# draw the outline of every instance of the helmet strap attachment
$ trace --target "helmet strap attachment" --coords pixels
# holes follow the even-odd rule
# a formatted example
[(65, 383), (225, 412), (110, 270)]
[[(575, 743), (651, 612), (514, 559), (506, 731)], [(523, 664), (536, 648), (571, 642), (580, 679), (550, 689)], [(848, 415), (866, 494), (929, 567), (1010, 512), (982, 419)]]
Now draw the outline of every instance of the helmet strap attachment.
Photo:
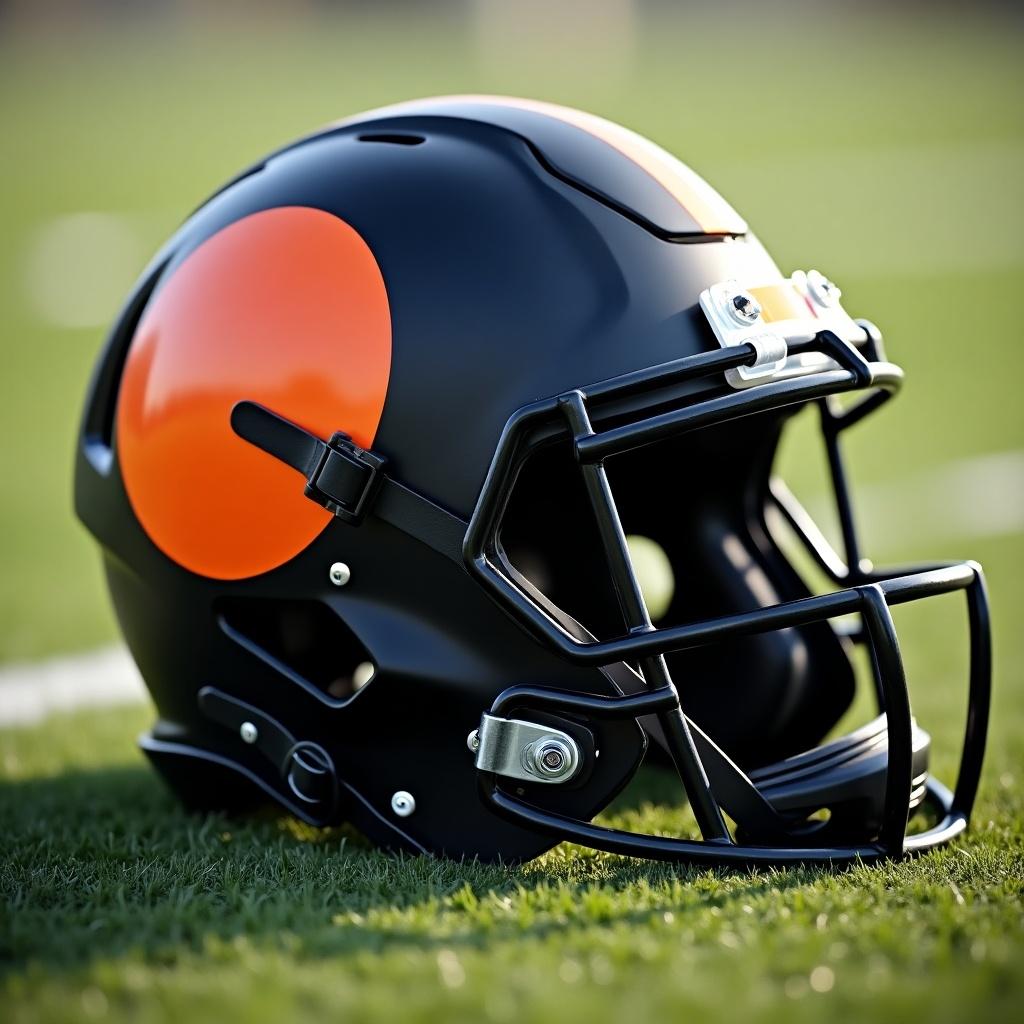
[(306, 478), (304, 494), (333, 513), (337, 518), (352, 526), (358, 526), (369, 513), (402, 530), (461, 566), (466, 522), (386, 475), (384, 456), (356, 445), (347, 434), (337, 432), (326, 442), (293, 422), (254, 401), (239, 401), (231, 412), (231, 426), (238, 436), (294, 469)]
[(198, 692), (199, 709), (212, 721), (236, 734), (239, 740), (238, 751), (240, 760), (245, 761), (253, 751), (276, 767), (280, 779), (278, 798), (302, 818), (316, 824), (330, 824), (338, 819), (340, 803), (339, 780), (331, 757), (320, 745), (309, 741), (299, 741), (276, 720), (249, 704), (208, 685)]

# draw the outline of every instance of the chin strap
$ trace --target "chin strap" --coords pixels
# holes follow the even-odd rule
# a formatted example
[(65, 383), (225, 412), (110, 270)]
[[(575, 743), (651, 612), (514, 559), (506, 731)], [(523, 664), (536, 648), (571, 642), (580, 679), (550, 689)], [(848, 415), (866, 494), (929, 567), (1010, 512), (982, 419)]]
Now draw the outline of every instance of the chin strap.
[(386, 460), (376, 453), (359, 447), (344, 433), (335, 433), (327, 442), (260, 404), (242, 400), (232, 408), (231, 427), (238, 436), (294, 469), (306, 479), (304, 494), (350, 525), (358, 525), (369, 512), (461, 565), (463, 561), (462, 548), (467, 526), (464, 521), (399, 483), (385, 473)]

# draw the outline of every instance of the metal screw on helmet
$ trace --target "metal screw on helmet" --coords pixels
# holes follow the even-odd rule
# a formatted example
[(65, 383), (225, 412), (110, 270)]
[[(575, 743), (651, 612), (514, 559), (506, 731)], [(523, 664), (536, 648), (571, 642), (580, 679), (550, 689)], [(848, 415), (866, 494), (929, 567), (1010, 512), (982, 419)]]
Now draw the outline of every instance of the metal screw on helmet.
[(329, 572), (329, 577), (332, 583), (337, 586), (344, 586), (351, 580), (351, 571), (347, 564), (342, 562), (336, 562), (331, 565)]
[(819, 272), (811, 270), (806, 274), (807, 289), (813, 299), (822, 306), (833, 306), (837, 304), (842, 294), (838, 286)]
[(414, 798), (408, 791), (398, 791), (391, 797), (391, 806), (394, 813), (400, 817), (407, 817), (413, 814), (416, 808), (416, 803)]
[(258, 730), (255, 724), (249, 721), (244, 721), (239, 728), (239, 733), (241, 738), (246, 744), (254, 744), (258, 738)]
[(742, 324), (750, 324), (756, 322), (760, 317), (762, 310), (761, 306), (750, 293), (741, 291), (731, 296), (728, 305), (729, 311), (733, 318)]
[(480, 743), (479, 730), (475, 729), (469, 733), (467, 740), (467, 747), (472, 752), (478, 751), (480, 747)]
[(529, 767), (537, 774), (550, 779), (559, 779), (571, 773), (575, 766), (576, 759), (568, 744), (558, 738), (550, 737), (531, 744), (524, 753), (529, 760)]

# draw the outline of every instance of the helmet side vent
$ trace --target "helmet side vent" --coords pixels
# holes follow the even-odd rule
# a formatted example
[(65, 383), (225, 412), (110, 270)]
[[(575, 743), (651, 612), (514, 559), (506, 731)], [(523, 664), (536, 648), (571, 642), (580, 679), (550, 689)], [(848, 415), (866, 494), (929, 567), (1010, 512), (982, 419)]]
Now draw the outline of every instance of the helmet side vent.
[(424, 136), (410, 133), (368, 133), (357, 136), (359, 142), (370, 143), (377, 143), (407, 146), (414, 146), (422, 144), (426, 141)]
[(372, 681), (376, 670), (371, 654), (354, 633), (327, 605), (315, 600), (283, 600), (235, 597), (219, 601), (216, 609), (220, 628), (231, 640), (292, 681), (334, 706), (347, 702)]
[(119, 387), (129, 349), (143, 314), (168, 261), (163, 261), (153, 269), (136, 290), (122, 312), (108, 340), (104, 353), (93, 377), (82, 422), (82, 445), (88, 460), (98, 472), (106, 474), (112, 461), (112, 446), (115, 414)]

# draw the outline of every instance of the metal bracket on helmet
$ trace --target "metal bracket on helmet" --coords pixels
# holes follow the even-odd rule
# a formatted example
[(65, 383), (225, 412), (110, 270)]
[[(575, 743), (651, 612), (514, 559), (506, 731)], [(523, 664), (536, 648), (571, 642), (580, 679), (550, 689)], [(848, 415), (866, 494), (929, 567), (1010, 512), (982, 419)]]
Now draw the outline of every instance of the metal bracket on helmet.
[(582, 757), (575, 739), (563, 731), (527, 721), (503, 718), (484, 713), (478, 729), (470, 733), (467, 742), (470, 750), (476, 753), (476, 769), (515, 779), (552, 784), (568, 782), (578, 774), (582, 763)]
[(722, 347), (736, 346), (748, 343), (754, 346), (757, 354), (754, 363), (726, 370), (726, 379), (735, 388), (746, 387), (766, 379), (771, 379), (784, 368), (788, 353), (786, 339), (781, 335), (770, 330), (762, 319), (762, 308), (755, 298), (734, 280), (711, 286), (700, 294), (700, 304)]
[(762, 285), (745, 287), (734, 279), (716, 284), (700, 293), (700, 305), (720, 344), (725, 348), (751, 344), (756, 352), (754, 363), (727, 369), (724, 377), (733, 388), (742, 389), (766, 382), (837, 367), (837, 363), (824, 353), (804, 351), (808, 343), (823, 332), (831, 332), (848, 344), (862, 344), (868, 340), (865, 330), (848, 315), (840, 304), (841, 290), (820, 273), (795, 271), (789, 279)]

